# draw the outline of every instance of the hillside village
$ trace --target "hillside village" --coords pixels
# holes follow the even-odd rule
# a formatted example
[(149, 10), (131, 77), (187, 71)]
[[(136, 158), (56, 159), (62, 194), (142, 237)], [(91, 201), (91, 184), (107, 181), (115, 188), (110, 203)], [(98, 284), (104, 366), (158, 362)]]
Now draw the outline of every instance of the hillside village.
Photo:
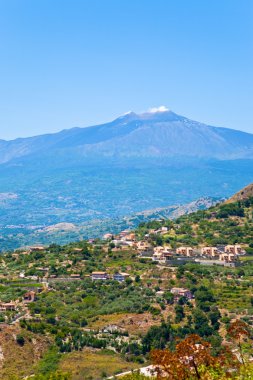
[[(164, 327), (171, 330), (171, 335), (183, 338), (190, 333), (197, 333), (212, 343), (218, 353), (224, 342), (231, 345), (225, 329), (237, 318), (243, 319), (249, 326), (253, 326), (253, 304), (252, 291), (253, 269), (252, 265), (253, 241), (253, 198), (248, 197), (244, 200), (220, 204), (209, 209), (181, 217), (173, 221), (166, 219), (144, 223), (134, 230), (125, 230), (115, 236), (109, 232), (100, 239), (92, 239), (62, 246), (54, 244), (47, 246), (37, 245), (1, 255), (0, 276), (0, 326), (15, 332), (16, 344), (23, 347), (19, 355), (25, 355), (29, 340), (44, 339), (44, 353), (53, 344), (55, 352), (50, 359), (58, 369), (65, 370), (71, 367), (72, 360), (79, 351), (78, 365), (82, 367), (86, 354), (107, 359), (108, 349), (116, 362), (121, 362), (106, 372), (108, 376), (150, 364), (149, 353), (152, 347), (163, 348), (168, 344)], [(42, 352), (41, 357), (34, 360), (34, 364), (28, 370), (26, 366), (17, 367), (24, 376), (36, 373), (39, 364), (45, 366), (45, 374), (48, 370)], [(1, 378), (8, 378), (4, 371), (0, 369)], [(246, 353), (250, 358), (252, 354), (247, 345)], [(72, 379), (87, 379), (77, 374)], [(1, 363), (4, 369), (4, 355)]]
[(0, 380), (253, 380), (253, 42), (253, 0), (180, 0), (0, 0), (0, 352)]

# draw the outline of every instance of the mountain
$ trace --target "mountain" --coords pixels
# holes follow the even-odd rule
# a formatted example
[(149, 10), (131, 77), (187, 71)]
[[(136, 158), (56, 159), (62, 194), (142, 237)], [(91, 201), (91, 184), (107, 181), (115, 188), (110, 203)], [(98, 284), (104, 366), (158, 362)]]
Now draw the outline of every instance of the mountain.
[[(29, 243), (28, 236), (33, 241), (37, 236), (36, 231), (45, 229), (47, 240), (53, 237), (47, 227), (58, 225), (56, 233), (63, 226), (68, 227), (63, 239), (77, 240), (92, 230), (101, 231), (106, 222), (111, 226), (111, 221), (122, 221), (125, 217), (148, 210), (161, 209), (177, 204), (184, 205), (203, 197), (228, 198), (244, 186), (253, 181), (253, 135), (228, 129), (213, 127), (193, 121), (167, 110), (161, 109), (156, 112), (147, 112), (139, 115), (132, 112), (121, 116), (112, 122), (92, 127), (65, 130), (58, 133), (0, 142), (0, 250), (13, 246), (13, 242)], [(75, 225), (75, 229), (68, 228)]]
[(0, 163), (4, 163), (25, 157), (34, 158), (58, 155), (63, 160), (70, 156), (79, 158), (118, 157), (132, 158), (143, 157), (187, 157), (229, 159), (253, 158), (253, 135), (248, 133), (230, 129), (209, 126), (189, 119), (167, 110), (138, 114), (131, 112), (124, 115), (109, 123), (85, 128), (74, 128), (57, 133), (27, 138), (21, 138), (10, 141), (0, 140)]

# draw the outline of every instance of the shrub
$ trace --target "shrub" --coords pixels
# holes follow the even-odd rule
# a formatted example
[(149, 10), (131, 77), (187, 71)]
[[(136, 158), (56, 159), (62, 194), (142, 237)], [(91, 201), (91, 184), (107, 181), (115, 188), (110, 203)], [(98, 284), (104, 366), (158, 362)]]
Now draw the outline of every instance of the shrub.
[(25, 340), (26, 339), (22, 336), (24, 335), (18, 334), (16, 338), (16, 342), (21, 346), (24, 346)]

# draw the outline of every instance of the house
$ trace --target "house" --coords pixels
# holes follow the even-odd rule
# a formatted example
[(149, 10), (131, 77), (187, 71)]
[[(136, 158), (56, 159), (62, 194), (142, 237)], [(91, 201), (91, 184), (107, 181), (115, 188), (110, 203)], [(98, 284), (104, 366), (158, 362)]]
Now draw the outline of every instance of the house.
[(156, 246), (158, 247), (154, 247), (154, 252), (152, 258), (153, 261), (160, 261), (163, 257), (164, 252), (166, 251), (165, 247), (161, 246)]
[(49, 267), (37, 267), (36, 270), (39, 271), (44, 272), (48, 272), (49, 271)]
[(105, 272), (99, 271), (95, 272), (92, 272), (91, 276), (90, 276), (93, 282), (95, 280), (100, 280), (104, 281), (109, 279), (109, 275)]
[(125, 231), (121, 231), (119, 234), (119, 237), (122, 238), (123, 238), (129, 234), (130, 232), (130, 230), (123, 230)]
[(122, 273), (117, 273), (113, 275), (113, 279), (116, 281), (122, 282), (126, 280), (126, 278), (128, 278), (131, 276), (127, 273), (124, 273), (120, 272)]
[(165, 292), (161, 290), (157, 291), (156, 292), (156, 296), (158, 297), (162, 297), (163, 296)]
[(171, 293), (174, 295), (174, 299), (176, 302), (182, 297), (184, 297), (188, 299), (192, 299), (193, 297), (193, 296), (190, 290), (185, 288), (179, 288), (175, 287), (171, 289)]
[(156, 234), (164, 235), (168, 232), (168, 228), (163, 226), (164, 227), (162, 227), (154, 232)]
[(163, 254), (162, 252), (155, 252), (152, 257), (152, 260), (155, 261), (159, 262), (162, 258)]
[(221, 261), (228, 262), (226, 263), (231, 262), (235, 262), (237, 259), (236, 255), (232, 253), (223, 253), (219, 255), (219, 260)]
[(139, 253), (140, 256), (145, 257), (151, 257), (153, 255), (154, 251), (154, 250), (153, 246), (149, 243), (145, 241), (140, 241), (138, 242), (137, 243), (137, 249)]
[(160, 252), (164, 254), (167, 253), (173, 253), (173, 252), (170, 246), (159, 246), (154, 248), (154, 252)]
[(107, 233), (103, 235), (103, 240), (112, 240), (113, 238), (113, 234), (109, 233)]
[(217, 248), (218, 247), (204, 247), (202, 248), (201, 249), (201, 255), (210, 257), (214, 257), (218, 256), (219, 252)]
[(0, 305), (0, 311), (11, 311), (16, 310), (16, 303), (12, 301), (8, 303), (5, 303), (1, 302)]
[(137, 249), (140, 251), (147, 249), (145, 248), (150, 248), (151, 246), (152, 245), (148, 242), (146, 241), (138, 241), (136, 245)]
[(180, 247), (176, 249), (176, 253), (179, 255), (190, 257), (192, 257), (194, 255), (194, 251), (193, 251), (192, 247), (187, 247), (188, 246), (184, 247)]
[(174, 255), (172, 251), (161, 250), (153, 254), (152, 259), (154, 261), (156, 261), (161, 264), (168, 264), (174, 257)]
[(26, 293), (25, 293), (23, 297), (23, 300), (25, 303), (34, 302), (36, 298), (36, 293), (34, 291), (30, 291)]
[(82, 252), (83, 250), (83, 248), (79, 248), (77, 247), (72, 249), (74, 253), (75, 252)]
[(80, 279), (80, 274), (74, 273), (73, 273), (69, 276), (73, 279)]
[(120, 239), (115, 239), (111, 241), (113, 242), (111, 243), (114, 243), (116, 247), (121, 248), (124, 246), (124, 247), (129, 248), (129, 247), (131, 244), (130, 242)]
[(231, 253), (236, 255), (240, 255), (244, 253), (244, 252), (241, 247), (241, 246), (237, 244), (235, 245), (229, 245), (225, 246), (225, 253)]
[(44, 251), (45, 249), (45, 247), (43, 246), (32, 246), (28, 248), (30, 249), (29, 250), (32, 252), (40, 251)]
[(166, 264), (170, 264), (171, 260), (174, 260), (175, 258), (175, 256), (173, 252), (165, 252), (164, 254), (163, 252), (163, 257), (162, 259), (165, 265)]
[(129, 242), (134, 242), (135, 240), (135, 233), (132, 232), (126, 235), (121, 237), (121, 240)]

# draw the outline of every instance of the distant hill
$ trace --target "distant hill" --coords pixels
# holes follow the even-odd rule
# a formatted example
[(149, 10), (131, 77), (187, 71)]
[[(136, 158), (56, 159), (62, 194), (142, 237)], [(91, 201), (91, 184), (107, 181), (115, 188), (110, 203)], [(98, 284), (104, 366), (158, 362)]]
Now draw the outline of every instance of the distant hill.
[(253, 197), (253, 183), (245, 187), (241, 190), (235, 194), (226, 201), (226, 203), (231, 203), (248, 199), (252, 197)]
[(47, 226), (30, 229), (31, 228), (13, 228), (9, 230), (9, 236), (2, 236), (0, 251), (15, 249), (29, 245), (34, 245), (39, 244), (48, 245), (53, 242), (58, 244), (62, 244), (92, 238), (101, 238), (106, 232), (118, 233), (126, 229), (134, 229), (141, 223), (159, 219), (175, 219), (183, 215), (192, 213), (193, 212), (206, 209), (217, 204), (218, 199), (209, 197), (205, 197), (183, 205), (175, 205), (149, 210), (147, 210), (123, 217), (113, 218), (106, 218), (90, 220), (85, 223), (80, 223), (75, 224), (71, 223), (59, 223)]

